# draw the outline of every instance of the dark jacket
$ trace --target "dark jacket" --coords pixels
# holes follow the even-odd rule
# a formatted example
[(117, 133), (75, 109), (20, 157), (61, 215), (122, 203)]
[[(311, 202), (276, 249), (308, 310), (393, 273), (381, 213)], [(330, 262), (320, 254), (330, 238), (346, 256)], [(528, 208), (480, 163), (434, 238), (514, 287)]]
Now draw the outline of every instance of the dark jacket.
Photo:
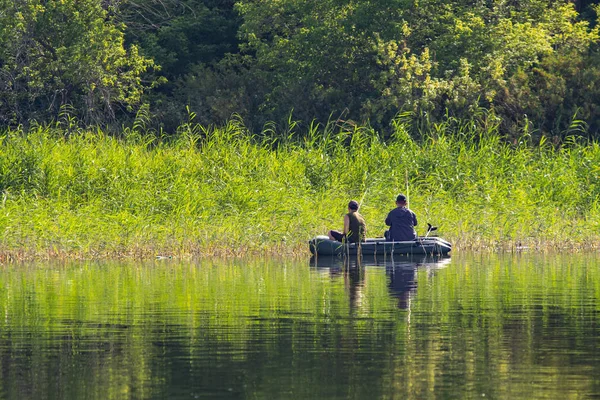
[(410, 209), (403, 207), (398, 207), (390, 211), (385, 221), (386, 225), (390, 226), (388, 240), (395, 241), (407, 241), (416, 239), (417, 235), (414, 228), (417, 224), (417, 219), (415, 214)]

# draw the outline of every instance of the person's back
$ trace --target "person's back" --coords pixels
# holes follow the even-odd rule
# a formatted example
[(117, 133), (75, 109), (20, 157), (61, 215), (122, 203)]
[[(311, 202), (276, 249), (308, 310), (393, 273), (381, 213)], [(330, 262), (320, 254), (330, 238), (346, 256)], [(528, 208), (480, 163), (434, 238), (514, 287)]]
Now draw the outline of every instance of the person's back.
[(356, 211), (352, 211), (347, 214), (349, 221), (349, 230), (347, 236), (347, 240), (351, 243), (364, 242), (366, 237), (366, 224), (363, 217)]
[(403, 195), (399, 195), (396, 200), (397, 207), (391, 211), (389, 213), (385, 221), (386, 225), (390, 226), (389, 232), (386, 238), (391, 241), (407, 241), (416, 239), (417, 236), (414, 228), (417, 224), (416, 214), (406, 207), (406, 197)]
[(348, 213), (344, 215), (344, 229), (342, 232), (335, 230), (331, 230), (327, 233), (330, 240), (334, 240), (340, 242), (346, 242), (353, 243), (364, 242), (366, 238), (366, 224), (364, 218), (358, 213), (359, 203), (352, 199), (348, 204)]

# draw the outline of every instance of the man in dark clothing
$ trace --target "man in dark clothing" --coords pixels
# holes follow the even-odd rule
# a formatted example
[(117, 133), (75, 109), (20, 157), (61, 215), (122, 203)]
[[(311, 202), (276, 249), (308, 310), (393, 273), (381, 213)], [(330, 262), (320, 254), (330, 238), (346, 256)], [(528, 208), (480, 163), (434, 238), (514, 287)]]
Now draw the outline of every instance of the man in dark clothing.
[(348, 213), (344, 217), (344, 230), (341, 232), (335, 230), (331, 230), (327, 233), (330, 239), (342, 242), (346, 240), (350, 243), (364, 242), (366, 237), (366, 225), (364, 219), (358, 212), (359, 204), (354, 199), (348, 203)]
[(417, 220), (416, 216), (407, 206), (406, 196), (402, 194), (397, 196), (396, 203), (396, 208), (390, 211), (385, 221), (386, 225), (390, 226), (390, 230), (386, 232), (386, 239), (390, 241), (407, 241), (416, 239), (417, 236), (414, 228), (417, 224)]

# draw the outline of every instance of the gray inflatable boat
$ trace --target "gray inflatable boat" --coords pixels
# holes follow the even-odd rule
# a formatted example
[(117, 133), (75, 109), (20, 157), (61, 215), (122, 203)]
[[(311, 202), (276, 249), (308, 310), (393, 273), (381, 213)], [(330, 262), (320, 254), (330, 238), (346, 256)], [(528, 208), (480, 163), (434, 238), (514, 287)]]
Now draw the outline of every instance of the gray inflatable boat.
[(388, 241), (384, 238), (368, 238), (365, 242), (359, 243), (342, 243), (337, 241), (331, 240), (326, 236), (317, 236), (309, 241), (310, 252), (314, 255), (333, 255), (344, 254), (353, 255), (360, 254), (364, 255), (393, 254), (420, 255), (446, 255), (451, 251), (452, 245), (447, 241), (438, 237), (418, 237), (417, 239), (409, 241)]

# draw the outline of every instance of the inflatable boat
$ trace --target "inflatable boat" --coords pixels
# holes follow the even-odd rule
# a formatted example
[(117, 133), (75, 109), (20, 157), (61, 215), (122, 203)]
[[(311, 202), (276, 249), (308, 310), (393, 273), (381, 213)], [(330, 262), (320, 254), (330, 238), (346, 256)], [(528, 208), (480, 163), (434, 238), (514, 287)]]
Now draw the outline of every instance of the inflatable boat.
[(336, 255), (343, 254), (354, 255), (358, 254), (367, 255), (389, 254), (424, 255), (446, 255), (450, 252), (452, 247), (450, 243), (443, 239), (438, 237), (418, 237), (417, 239), (409, 241), (388, 241), (384, 238), (368, 238), (365, 242), (359, 243), (342, 243), (337, 241), (331, 240), (326, 236), (317, 236), (309, 241), (309, 246), (310, 250), (313, 255)]

